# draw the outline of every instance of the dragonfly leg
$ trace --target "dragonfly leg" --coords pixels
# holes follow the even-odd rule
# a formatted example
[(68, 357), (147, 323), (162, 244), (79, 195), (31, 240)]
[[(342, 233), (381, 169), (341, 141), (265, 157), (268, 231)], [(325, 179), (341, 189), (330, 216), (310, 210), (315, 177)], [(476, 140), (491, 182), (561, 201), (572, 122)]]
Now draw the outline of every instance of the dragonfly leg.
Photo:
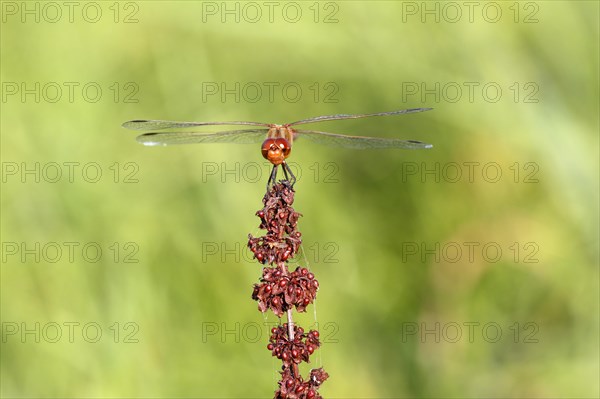
[(276, 183), (276, 177), (277, 173), (278, 165), (273, 165), (272, 171), (270, 175), (269, 179), (267, 183), (267, 191), (268, 191), (270, 187)]
[[(291, 168), (289, 166), (286, 162), (283, 162), (283, 170), (285, 178), (289, 181), (292, 187), (293, 187), (296, 181), (296, 178), (292, 172)], [(291, 180), (288, 176), (288, 172), (291, 177)]]

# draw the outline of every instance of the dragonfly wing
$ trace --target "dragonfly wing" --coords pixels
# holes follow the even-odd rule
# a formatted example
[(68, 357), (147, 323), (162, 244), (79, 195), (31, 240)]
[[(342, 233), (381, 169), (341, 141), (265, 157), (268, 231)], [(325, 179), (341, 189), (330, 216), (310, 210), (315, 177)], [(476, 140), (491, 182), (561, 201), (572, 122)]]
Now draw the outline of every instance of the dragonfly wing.
[(136, 138), (137, 141), (148, 146), (185, 144), (198, 143), (227, 143), (250, 144), (260, 143), (265, 140), (268, 129), (243, 129), (245, 130), (224, 131), (215, 133), (197, 132), (154, 132), (142, 134)]
[(336, 134), (311, 130), (296, 130), (298, 137), (307, 139), (314, 142), (321, 144), (339, 147), (357, 149), (376, 149), (391, 148), (414, 149), (421, 149), (432, 148), (433, 145), (413, 140), (404, 140), (389, 138), (367, 137)]
[(332, 120), (354, 119), (375, 116), (381, 116), (394, 115), (405, 114), (428, 111), (433, 109), (431, 108), (415, 108), (413, 109), (409, 109), (386, 112), (379, 113), (365, 114), (341, 114), (321, 116), (306, 119), (294, 122), (288, 125), (295, 125), (311, 123)]
[(239, 125), (262, 126), (270, 126), (269, 124), (257, 122), (236, 121), (226, 122), (182, 122), (158, 120), (131, 120), (133, 121), (128, 121), (122, 124), (122, 127), (133, 130), (160, 130), (174, 128), (182, 128), (203, 126), (222, 125)]

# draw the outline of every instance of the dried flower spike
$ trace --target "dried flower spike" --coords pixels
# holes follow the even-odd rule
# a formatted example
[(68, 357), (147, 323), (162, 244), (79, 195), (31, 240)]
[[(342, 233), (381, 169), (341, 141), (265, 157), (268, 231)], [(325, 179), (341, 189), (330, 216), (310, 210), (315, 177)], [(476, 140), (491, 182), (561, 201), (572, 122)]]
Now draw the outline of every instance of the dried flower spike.
[(321, 399), (318, 388), (329, 376), (322, 368), (311, 370), (309, 379), (305, 381), (299, 373), (298, 366), (301, 362), (309, 362), (310, 357), (320, 346), (318, 331), (312, 330), (306, 333), (303, 328), (293, 324), (292, 311), (305, 312), (308, 305), (314, 302), (320, 284), (308, 269), (299, 266), (293, 271), (288, 270), (288, 262), (298, 253), (301, 243), (301, 234), (297, 229), (297, 222), (301, 215), (292, 208), (294, 197), (294, 190), (289, 182), (283, 181), (271, 186), (263, 198), (263, 208), (255, 213), (260, 219), (260, 228), (266, 231), (265, 235), (258, 237), (249, 236), (248, 246), (257, 261), (264, 265), (261, 279), (253, 288), (252, 298), (258, 302), (258, 309), (263, 313), (270, 310), (280, 318), (285, 312), (289, 321), (272, 329), (267, 349), (276, 357), (282, 361), (281, 379), (279, 383), (279, 388), (275, 393), (275, 399)]

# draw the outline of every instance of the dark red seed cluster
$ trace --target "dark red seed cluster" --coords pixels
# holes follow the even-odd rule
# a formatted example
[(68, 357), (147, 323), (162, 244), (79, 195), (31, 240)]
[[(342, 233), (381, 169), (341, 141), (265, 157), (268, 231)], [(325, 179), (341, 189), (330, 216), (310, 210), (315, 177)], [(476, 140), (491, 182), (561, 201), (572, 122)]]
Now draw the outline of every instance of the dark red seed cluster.
[(287, 183), (278, 183), (273, 186), (265, 195), (263, 199), (264, 208), (255, 213), (261, 219), (260, 228), (268, 230), (264, 236), (256, 237), (249, 236), (248, 246), (253, 253), (255, 258), (261, 263), (266, 264), (279, 264), (286, 261), (294, 256), (298, 251), (301, 243), (301, 234), (297, 229), (297, 224), (298, 220), (301, 215), (291, 207), (294, 200), (294, 191)]
[(271, 354), (281, 360), (286, 368), (290, 368), (292, 364), (298, 364), (302, 362), (309, 362), (309, 358), (320, 345), (319, 336), (318, 331), (314, 330), (305, 333), (303, 328), (293, 325), (294, 333), (294, 339), (290, 341), (288, 333), (288, 323), (282, 325), (271, 329), (271, 336), (267, 348), (273, 353)]
[(272, 235), (267, 235), (260, 237), (253, 237), (249, 234), (248, 246), (253, 253), (255, 258), (262, 264), (277, 264), (286, 261), (297, 253), (301, 242), (299, 231), (294, 236), (290, 236), (279, 238)]
[(321, 368), (311, 370), (309, 379), (305, 382), (302, 377), (295, 377), (288, 367), (281, 372), (282, 378), (279, 382), (280, 389), (275, 392), (275, 399), (322, 399), (322, 396), (318, 392), (319, 386), (330, 376)]
[(255, 284), (252, 298), (258, 301), (258, 307), (261, 312), (265, 312), (270, 308), (279, 318), (290, 308), (295, 307), (298, 312), (302, 312), (306, 311), (306, 307), (314, 301), (319, 285), (313, 273), (309, 272), (307, 268), (298, 267), (294, 272), (286, 274), (279, 268), (264, 268), (262, 277), (259, 284)]

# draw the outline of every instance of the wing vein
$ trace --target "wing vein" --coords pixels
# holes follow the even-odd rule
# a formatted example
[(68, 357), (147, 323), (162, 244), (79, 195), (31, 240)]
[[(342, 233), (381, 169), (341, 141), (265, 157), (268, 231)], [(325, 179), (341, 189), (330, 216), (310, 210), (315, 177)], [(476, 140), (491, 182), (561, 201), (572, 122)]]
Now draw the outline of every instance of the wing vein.
[(333, 146), (356, 149), (377, 149), (390, 148), (417, 149), (432, 148), (433, 145), (414, 140), (403, 140), (392, 138), (369, 137), (359, 136), (353, 136), (310, 130), (297, 130), (298, 138), (306, 137), (305, 138), (316, 143)]
[(249, 144), (260, 143), (265, 139), (268, 129), (242, 129), (244, 130), (223, 131), (214, 133), (198, 132), (151, 132), (143, 134), (137, 137), (136, 140), (141, 143), (148, 146), (185, 144), (200, 143), (228, 143)]
[(301, 120), (288, 124), (290, 126), (295, 125), (312, 123), (331, 120), (336, 120), (353, 119), (369, 117), (374, 116), (383, 116), (405, 114), (428, 111), (433, 109), (431, 108), (412, 108), (414, 109), (409, 109), (386, 112), (366, 114), (340, 114), (320, 116)]
[(158, 120), (131, 120), (122, 124), (122, 127), (133, 130), (161, 130), (175, 128), (183, 128), (203, 126), (230, 125), (268, 126), (271, 126), (269, 124), (258, 122), (238, 121), (224, 122), (182, 122)]

